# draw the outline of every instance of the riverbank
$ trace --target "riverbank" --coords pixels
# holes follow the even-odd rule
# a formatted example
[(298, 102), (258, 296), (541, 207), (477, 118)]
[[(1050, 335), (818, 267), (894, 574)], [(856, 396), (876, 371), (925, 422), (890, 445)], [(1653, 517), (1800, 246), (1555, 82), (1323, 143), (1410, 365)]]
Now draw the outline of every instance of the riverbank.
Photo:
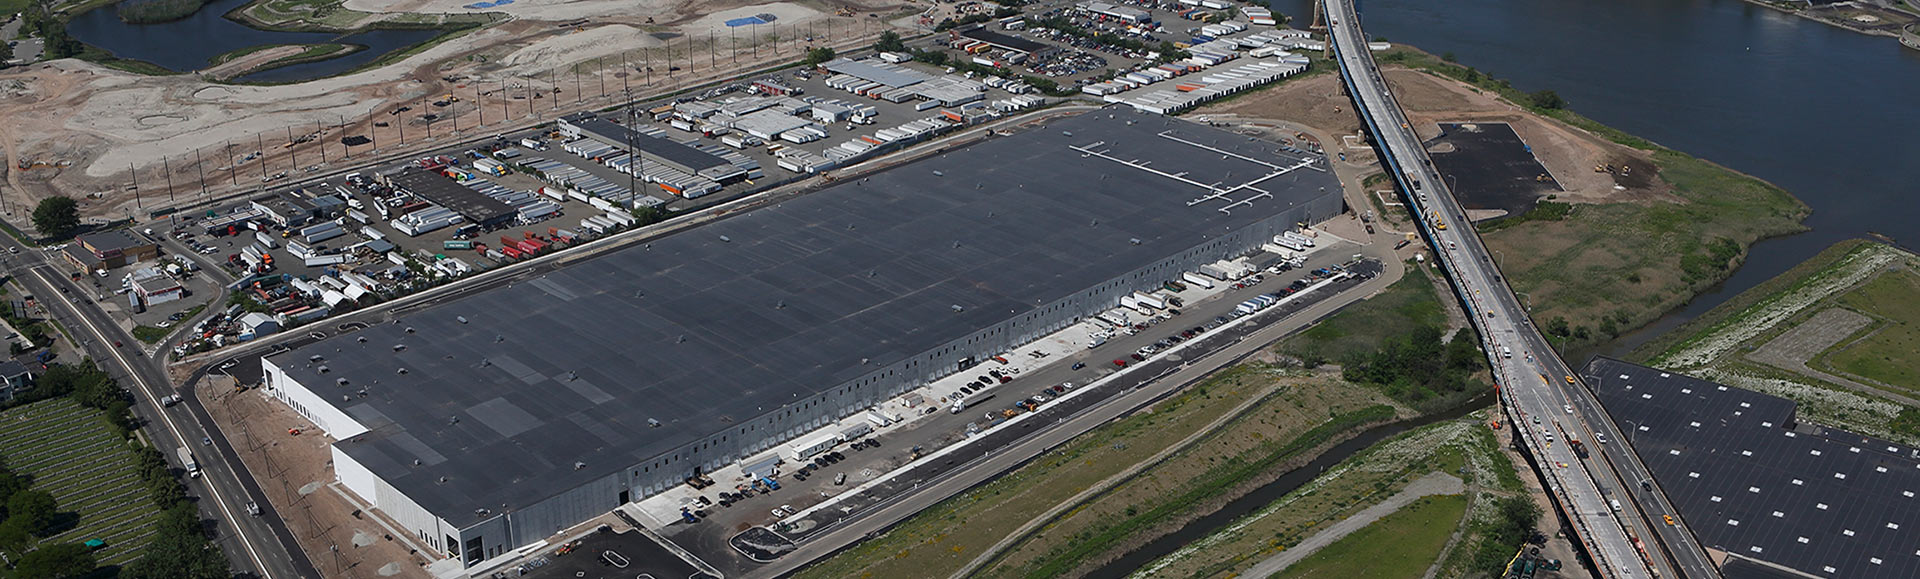
[(286, 66), (330, 59), (366, 49), (364, 45), (329, 43), (309, 45), (273, 45), (249, 48), (215, 58), (215, 65), (199, 72), (201, 77), (211, 81), (231, 81), (253, 74)]
[[(1298, 558), (1313, 551), (1304, 542), (1317, 537), (1321, 545), (1332, 541), (1323, 532), (1343, 525), (1365, 527), (1368, 521), (1349, 521), (1353, 517), (1379, 504), (1416, 482), (1434, 475), (1461, 476), (1472, 492), (1515, 495), (1525, 491), (1513, 463), (1502, 452), (1500, 443), (1485, 426), (1486, 410), (1467, 419), (1446, 421), (1406, 431), (1375, 444), (1317, 475), (1312, 481), (1172, 553), (1136, 570), (1132, 577), (1211, 577), (1240, 575), (1265, 576), (1286, 565), (1268, 560), (1275, 555), (1305, 550)], [(1414, 567), (1416, 576), (1441, 558), (1440, 543), (1431, 548), (1397, 553), (1398, 567)], [(1443, 540), (1460, 521), (1450, 520), (1438, 530)], [(1475, 502), (1491, 499), (1474, 496)]]
[[(1181, 490), (1202, 479), (1231, 488), (1247, 477), (1226, 478), (1206, 465), (1244, 464), (1233, 458), (1265, 449), (1268, 454), (1294, 444), (1290, 457), (1380, 420), (1386, 399), (1372, 390), (1346, 384), (1335, 378), (1285, 371), (1262, 362), (1247, 362), (1229, 369), (1147, 409), (1098, 428), (1032, 462), (975, 489), (931, 507), (887, 532), (800, 571), (801, 577), (945, 577), (999, 550), (1009, 554), (986, 562), (979, 573), (1013, 574), (1035, 555), (1081, 543), (1101, 557), (1120, 540), (1136, 535), (1130, 531), (1094, 542), (1093, 531), (1081, 524), (1093, 520), (1135, 521), (1128, 529), (1144, 524), (1163, 525), (1167, 521), (1145, 519), (1142, 515), (1176, 505), (1190, 506)], [(1043, 530), (1025, 533), (1003, 549), (994, 546), (1024, 527)], [(1073, 560), (1047, 558), (1071, 567)]]
[[(1554, 206), (1555, 215), (1482, 228), (1482, 239), (1495, 254), (1508, 281), (1528, 305), (1535, 320), (1569, 359), (1580, 359), (1603, 349), (1614, 339), (1660, 318), (1730, 277), (1758, 241), (1801, 232), (1809, 208), (1785, 190), (1764, 181), (1598, 123), (1567, 108), (1541, 105), (1552, 101), (1467, 67), (1403, 46), (1381, 56), (1381, 61), (1419, 71), (1421, 75), (1471, 92), (1471, 96), (1455, 93), (1455, 98), (1403, 99), (1425, 135), (1438, 133), (1437, 123), (1447, 120), (1511, 120), (1542, 163), (1568, 190), (1555, 196), (1569, 207)], [(1394, 80), (1396, 93), (1413, 82), (1402, 76)], [(1596, 178), (1607, 187), (1579, 186), (1580, 180)]]
[(1791, 270), (1738, 295), (1701, 316), (1632, 352), (1631, 358), (1640, 363), (1794, 400), (1800, 418), (1908, 444), (1920, 444), (1920, 380), (1912, 369), (1920, 365), (1920, 348), (1915, 348), (1912, 325), (1920, 322), (1920, 311), (1913, 306), (1920, 256), (1872, 240), (1851, 240), (1837, 244)]
[(1801, 2), (1758, 0), (1742, 0), (1746, 3), (1763, 7), (1848, 31), (1873, 36), (1900, 37), (1902, 28), (1920, 21), (1920, 15), (1890, 7), (1883, 7), (1861, 2), (1849, 2), (1808, 6)]

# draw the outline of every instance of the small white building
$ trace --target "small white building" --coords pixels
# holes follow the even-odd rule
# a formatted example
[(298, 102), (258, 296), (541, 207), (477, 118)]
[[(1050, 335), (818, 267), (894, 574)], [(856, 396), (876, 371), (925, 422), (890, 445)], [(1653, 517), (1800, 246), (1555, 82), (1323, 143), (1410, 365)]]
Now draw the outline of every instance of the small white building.
[(140, 298), (142, 302), (149, 307), (183, 298), (186, 294), (186, 290), (179, 282), (159, 268), (148, 267), (137, 270), (129, 274), (125, 281), (125, 287)]

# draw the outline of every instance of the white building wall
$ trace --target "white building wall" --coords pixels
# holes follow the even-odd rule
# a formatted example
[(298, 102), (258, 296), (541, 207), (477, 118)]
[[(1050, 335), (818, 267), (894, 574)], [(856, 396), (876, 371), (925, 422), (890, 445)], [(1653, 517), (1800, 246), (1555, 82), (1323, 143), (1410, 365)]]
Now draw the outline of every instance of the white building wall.
[(384, 515), (419, 540), (437, 551), (430, 554), (434, 559), (452, 556), (444, 544), (450, 535), (456, 535), (458, 531), (376, 476), (335, 445), (331, 450), (336, 476), (346, 488), (365, 502), (373, 505)]
[(303, 361), (277, 361), (272, 357), (262, 357), (262, 364), (265, 371), (265, 384), (269, 393), (309, 420), (336, 440), (344, 440), (365, 432), (367, 428), (302, 384), (289, 378), (276, 363), (307, 363)]

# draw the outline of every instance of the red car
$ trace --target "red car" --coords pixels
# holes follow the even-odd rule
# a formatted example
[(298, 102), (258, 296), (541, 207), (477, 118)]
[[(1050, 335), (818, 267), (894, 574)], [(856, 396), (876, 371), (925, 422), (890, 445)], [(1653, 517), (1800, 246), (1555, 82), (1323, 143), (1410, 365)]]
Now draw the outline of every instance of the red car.
[(1116, 359), (1112, 361), (1116, 366), (1124, 368), (1127, 364), (1127, 361), (1123, 359)]

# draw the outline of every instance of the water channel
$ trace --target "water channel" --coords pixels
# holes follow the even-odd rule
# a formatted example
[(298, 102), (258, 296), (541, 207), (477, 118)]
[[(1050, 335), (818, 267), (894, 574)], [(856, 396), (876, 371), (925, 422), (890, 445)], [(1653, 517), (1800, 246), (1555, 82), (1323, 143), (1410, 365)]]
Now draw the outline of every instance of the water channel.
[[(1876, 232), (1912, 246), (1920, 236), (1920, 184), (1913, 171), (1920, 161), (1920, 51), (1904, 48), (1894, 38), (1864, 35), (1735, 0), (1363, 0), (1362, 19), (1367, 33), (1438, 54), (1453, 53), (1460, 62), (1509, 81), (1522, 90), (1552, 89), (1567, 99), (1574, 110), (1608, 125), (1771, 182), (1791, 192), (1815, 210), (1806, 223), (1813, 231), (1757, 244), (1746, 264), (1726, 282), (1655, 324), (1622, 340), (1632, 346), (1788, 269), (1836, 241)], [(1273, 4), (1303, 27), (1312, 13), (1311, 0), (1287, 0)]]
[(147, 61), (173, 71), (190, 72), (208, 67), (214, 57), (236, 50), (263, 45), (337, 43), (364, 46), (361, 50), (335, 58), (273, 69), (240, 78), (249, 81), (278, 82), (308, 80), (343, 73), (387, 55), (428, 40), (439, 34), (441, 30), (374, 30), (345, 34), (329, 32), (288, 32), (257, 29), (225, 17), (228, 12), (246, 4), (249, 0), (216, 0), (186, 19), (163, 23), (138, 25), (122, 22), (112, 5), (73, 16), (67, 29), (75, 39), (108, 51), (121, 58)]
[(1414, 428), (1461, 417), (1492, 404), (1494, 397), (1489, 393), (1449, 411), (1374, 427), (1349, 440), (1335, 445), (1305, 465), (1287, 472), (1274, 481), (1230, 502), (1215, 512), (1195, 520), (1178, 530), (1142, 546), (1103, 566), (1088, 576), (1095, 579), (1116, 579), (1124, 577), (1250, 513), (1257, 511), (1316, 478), (1321, 473), (1363, 450), (1389, 437)]

